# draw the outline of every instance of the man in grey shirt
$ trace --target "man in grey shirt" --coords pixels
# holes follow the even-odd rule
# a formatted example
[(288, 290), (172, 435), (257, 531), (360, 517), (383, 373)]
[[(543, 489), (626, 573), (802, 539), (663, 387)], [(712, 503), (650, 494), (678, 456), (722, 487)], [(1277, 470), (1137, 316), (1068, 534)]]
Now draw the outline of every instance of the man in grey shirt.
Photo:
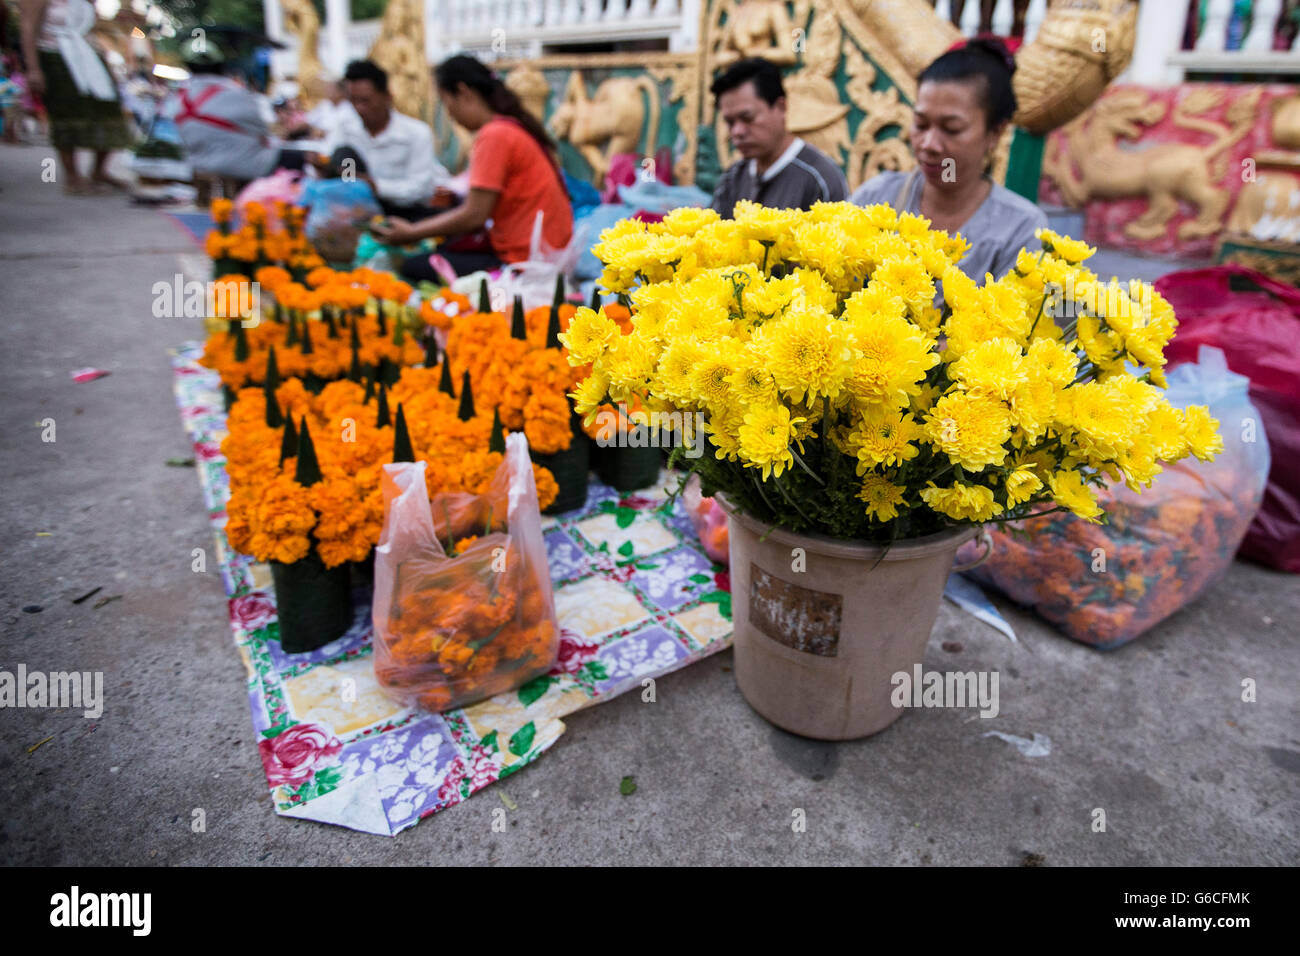
[(786, 125), (786, 98), (779, 67), (758, 57), (737, 62), (715, 80), (710, 88), (727, 129), (732, 147), (743, 156), (722, 175), (714, 192), (712, 207), (724, 218), (730, 218), (738, 200), (750, 200), (769, 207), (808, 209), (817, 201), (844, 201), (849, 192), (841, 170), (829, 157), (789, 132)]

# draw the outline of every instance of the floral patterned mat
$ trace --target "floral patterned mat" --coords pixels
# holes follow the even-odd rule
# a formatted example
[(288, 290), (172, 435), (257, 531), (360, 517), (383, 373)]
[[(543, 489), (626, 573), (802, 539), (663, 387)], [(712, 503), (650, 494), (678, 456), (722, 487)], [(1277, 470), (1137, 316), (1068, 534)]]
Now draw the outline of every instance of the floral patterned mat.
[(226, 430), (218, 377), (198, 364), (202, 345), (189, 343), (171, 353), (177, 403), (194, 451), (229, 604), (233, 637), (247, 670), (247, 692), (259, 748), (277, 813), (391, 836), (533, 762), (565, 732), (563, 718), (728, 647), (731, 642), (731, 601), (726, 571), (706, 558), (680, 503), (666, 511), (666, 488), (677, 480), (662, 474), (658, 485), (627, 497), (593, 481), (585, 508), (543, 521), (562, 637), (558, 664), (550, 673), (514, 691), (438, 715), (403, 707), (382, 694), (372, 675), (369, 594), (357, 592), (355, 623), (344, 637), (309, 654), (285, 654), (280, 647), (274, 594), (267, 567), (229, 549), (223, 532), (229, 487), (220, 445)]

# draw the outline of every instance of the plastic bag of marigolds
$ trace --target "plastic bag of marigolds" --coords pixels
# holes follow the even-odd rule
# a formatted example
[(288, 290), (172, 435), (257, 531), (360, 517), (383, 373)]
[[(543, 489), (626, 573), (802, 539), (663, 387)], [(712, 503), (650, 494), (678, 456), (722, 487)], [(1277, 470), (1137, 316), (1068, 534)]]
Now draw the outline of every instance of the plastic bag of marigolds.
[(384, 465), (385, 523), (376, 554), (373, 610), (375, 675), (385, 692), (407, 704), (439, 713), (511, 690), (549, 671), (557, 660), (559, 633), (535, 484), (525, 436), (519, 432), (506, 438), (506, 454), (487, 493), (427, 495), (423, 462)]
[[(1222, 350), (1202, 346), (1197, 363), (1184, 364), (1168, 374), (1167, 398), (1173, 406), (1204, 405), (1220, 423), (1224, 449), (1212, 462), (1186, 458), (1167, 466), (1155, 485), (1145, 490), (1117, 484), (1098, 494), (1108, 520), (1104, 525), (1063, 513), (1024, 521), (1022, 530), (992, 529), (994, 544), (989, 560), (967, 575), (1037, 612), (1073, 639), (1106, 651), (1129, 642), (1196, 599), (1227, 570), (1259, 508), (1270, 467), (1270, 450), (1258, 412), (1247, 395), (1249, 380), (1228, 370)], [(972, 555), (959, 551), (959, 562)]]

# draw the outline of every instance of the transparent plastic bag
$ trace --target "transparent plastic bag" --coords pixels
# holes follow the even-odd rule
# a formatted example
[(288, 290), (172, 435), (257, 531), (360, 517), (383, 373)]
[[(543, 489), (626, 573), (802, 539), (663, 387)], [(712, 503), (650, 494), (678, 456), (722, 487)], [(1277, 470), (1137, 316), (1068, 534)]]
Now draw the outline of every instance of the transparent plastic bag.
[(375, 556), (373, 619), (375, 675), (382, 689), (405, 704), (440, 712), (512, 690), (551, 670), (559, 651), (559, 632), (534, 480), (525, 437), (518, 433), (508, 436), (504, 457), (487, 494), (438, 494), (430, 501), (426, 491), (424, 462), (384, 465), (385, 525)]
[[(1260, 506), (1270, 467), (1270, 449), (1257, 412), (1248, 395), (1249, 380), (1228, 370), (1222, 350), (1203, 345), (1197, 362), (1180, 366), (1168, 374), (1167, 400), (1175, 406), (1206, 405), (1219, 424), (1225, 450), (1209, 463), (1191, 457), (1165, 467), (1152, 486), (1138, 494), (1119, 484), (1097, 495), (1109, 522), (1098, 526), (1064, 513), (1022, 522), (1025, 535), (999, 528), (990, 531), (994, 544), (989, 560), (967, 574), (979, 583), (992, 586), (1023, 606), (1028, 606), (1076, 640), (1104, 650), (1125, 644), (1192, 602), (1226, 571)], [(975, 555), (973, 544), (958, 552), (959, 563)]]
[(301, 193), (300, 204), (308, 209), (304, 225), (305, 235), (319, 254), (330, 263), (351, 263), (369, 220), (383, 213), (369, 185), (359, 180), (326, 179), (309, 182)]

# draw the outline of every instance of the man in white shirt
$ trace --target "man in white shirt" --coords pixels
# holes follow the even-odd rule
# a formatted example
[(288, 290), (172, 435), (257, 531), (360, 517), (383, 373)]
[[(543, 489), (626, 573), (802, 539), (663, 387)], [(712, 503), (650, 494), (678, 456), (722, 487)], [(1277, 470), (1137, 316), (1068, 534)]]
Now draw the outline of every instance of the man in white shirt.
[(436, 191), (450, 179), (448, 172), (435, 158), (432, 130), (427, 124), (393, 110), (386, 72), (369, 60), (349, 63), (344, 77), (353, 111), (341, 115), (337, 126), (327, 142), (331, 170), (335, 176), (348, 173), (347, 161), (351, 160), (356, 178), (369, 184), (386, 213), (408, 219), (427, 218)]

